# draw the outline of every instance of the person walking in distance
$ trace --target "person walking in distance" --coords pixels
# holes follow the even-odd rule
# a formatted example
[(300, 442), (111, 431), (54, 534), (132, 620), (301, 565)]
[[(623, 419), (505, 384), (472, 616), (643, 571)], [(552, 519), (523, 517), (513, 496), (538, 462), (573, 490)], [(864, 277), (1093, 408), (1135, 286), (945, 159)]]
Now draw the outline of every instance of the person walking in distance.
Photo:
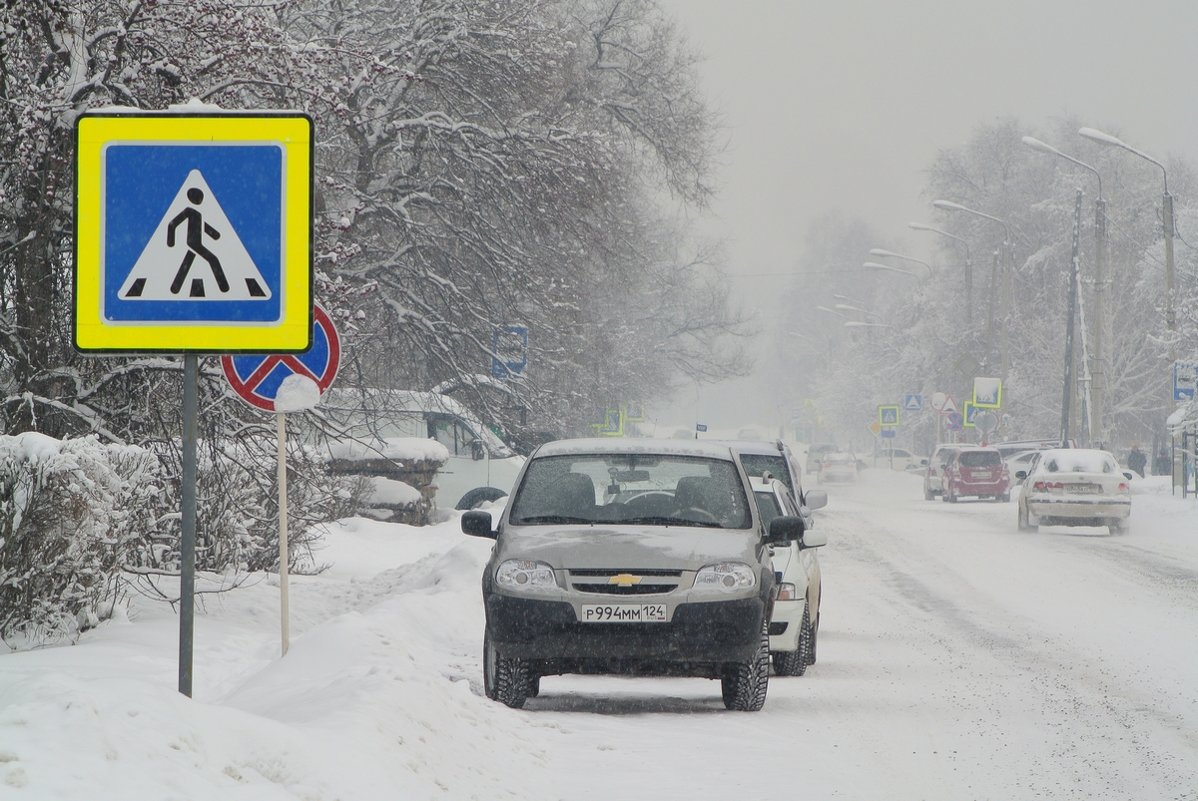
[[(204, 194), (201, 189), (193, 187), (187, 190), (187, 198), (192, 205), (179, 212), (171, 221), (167, 230), (167, 247), (175, 247), (176, 229), (180, 224), (185, 224), (185, 242), (187, 251), (169, 289), (172, 293), (177, 294), (181, 291), (189, 270), (197, 255), (204, 259), (209, 265), (217, 285), (222, 293), (229, 292), (229, 284), (218, 258), (203, 245), (203, 235), (206, 234), (214, 240), (220, 239), (220, 232), (204, 221), (201, 213), (197, 207), (204, 201)], [(199, 284), (199, 295), (203, 294), (202, 284)], [(194, 282), (192, 295), (197, 294)]]
[(1145, 474), (1145, 469), (1147, 462), (1147, 457), (1138, 444), (1134, 444), (1128, 456), (1128, 467), (1142, 478)]

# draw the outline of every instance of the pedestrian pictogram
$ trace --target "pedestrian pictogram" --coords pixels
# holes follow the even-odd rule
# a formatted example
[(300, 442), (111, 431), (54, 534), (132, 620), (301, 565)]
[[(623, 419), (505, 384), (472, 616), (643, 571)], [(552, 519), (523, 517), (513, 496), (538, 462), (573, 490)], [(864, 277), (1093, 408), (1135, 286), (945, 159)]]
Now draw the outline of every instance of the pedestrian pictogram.
[(899, 426), (900, 422), (900, 407), (895, 403), (894, 405), (878, 405), (878, 412), (879, 415), (878, 422), (883, 427)]
[(194, 113), (190, 108), (178, 112), (98, 112), (81, 115), (76, 125), (75, 345), (79, 350), (101, 352), (298, 353), (311, 346), (313, 123), (303, 114), (278, 112)]
[(235, 356), (223, 356), (221, 360), (223, 370), (230, 385), (241, 398), (254, 407), (272, 412), (276, 411), (275, 400), (285, 379), (294, 374), (305, 376), (314, 382), (322, 394), (333, 383), (339, 367), (341, 347), (338, 334), (331, 320), (324, 310), (315, 306), (311, 348), (306, 353)]
[(907, 411), (913, 411), (917, 412), (923, 410), (924, 402), (923, 395), (918, 393), (909, 393), (904, 396), (903, 409)]
[(198, 170), (191, 170), (142, 251), (117, 296), (123, 300), (150, 300), (167, 301), (181, 298), (208, 300), (270, 300), (271, 291), (223, 210), (219, 201)]

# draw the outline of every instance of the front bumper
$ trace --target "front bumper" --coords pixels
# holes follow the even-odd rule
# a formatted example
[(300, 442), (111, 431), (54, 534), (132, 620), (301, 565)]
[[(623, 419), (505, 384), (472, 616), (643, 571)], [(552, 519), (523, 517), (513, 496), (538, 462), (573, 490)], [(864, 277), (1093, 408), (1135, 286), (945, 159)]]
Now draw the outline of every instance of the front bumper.
[(785, 601), (775, 601), (770, 624), (770, 650), (777, 652), (792, 652), (798, 650), (805, 599)]
[[(668, 623), (581, 623), (569, 601), (522, 598), (492, 593), (485, 597), (488, 634), (498, 650), (506, 656), (546, 662), (538, 668), (543, 672), (698, 674), (712, 671), (692, 669), (698, 665), (710, 666), (750, 660), (759, 647), (766, 602), (760, 597), (722, 601), (677, 604)], [(654, 602), (648, 597), (641, 597), (638, 602)]]

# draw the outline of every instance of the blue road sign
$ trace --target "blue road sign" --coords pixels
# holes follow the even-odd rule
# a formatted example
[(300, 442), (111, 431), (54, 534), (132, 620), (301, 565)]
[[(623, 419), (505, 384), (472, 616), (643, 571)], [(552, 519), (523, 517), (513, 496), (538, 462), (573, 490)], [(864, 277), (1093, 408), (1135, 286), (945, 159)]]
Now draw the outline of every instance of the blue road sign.
[(954, 411), (944, 416), (944, 424), (947, 429), (953, 431), (958, 431), (962, 429), (964, 421), (960, 412), (956, 412)]
[(883, 428), (880, 433), (881, 438), (892, 439), (896, 438), (897, 434), (897, 430), (893, 428)]
[(902, 407), (905, 411), (923, 411), (924, 401), (922, 394), (914, 393), (909, 393), (904, 396)]
[(494, 329), (492, 336), (492, 358), (491, 373), (494, 378), (504, 379), (523, 376), (528, 363), (528, 326), (509, 325)]
[(1173, 380), (1173, 396), (1175, 401), (1182, 401), (1194, 399), (1198, 382), (1198, 362), (1179, 362), (1174, 363)]

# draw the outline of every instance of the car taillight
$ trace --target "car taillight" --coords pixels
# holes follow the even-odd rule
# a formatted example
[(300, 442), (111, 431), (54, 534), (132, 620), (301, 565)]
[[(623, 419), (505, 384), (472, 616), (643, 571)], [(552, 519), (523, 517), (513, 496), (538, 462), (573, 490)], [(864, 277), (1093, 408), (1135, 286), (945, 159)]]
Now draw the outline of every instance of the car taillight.
[(1061, 490), (1065, 485), (1061, 482), (1037, 481), (1033, 483), (1033, 490), (1038, 491)]
[(1118, 485), (1118, 490), (1125, 492), (1130, 492), (1130, 488), (1129, 483), (1123, 482)]

